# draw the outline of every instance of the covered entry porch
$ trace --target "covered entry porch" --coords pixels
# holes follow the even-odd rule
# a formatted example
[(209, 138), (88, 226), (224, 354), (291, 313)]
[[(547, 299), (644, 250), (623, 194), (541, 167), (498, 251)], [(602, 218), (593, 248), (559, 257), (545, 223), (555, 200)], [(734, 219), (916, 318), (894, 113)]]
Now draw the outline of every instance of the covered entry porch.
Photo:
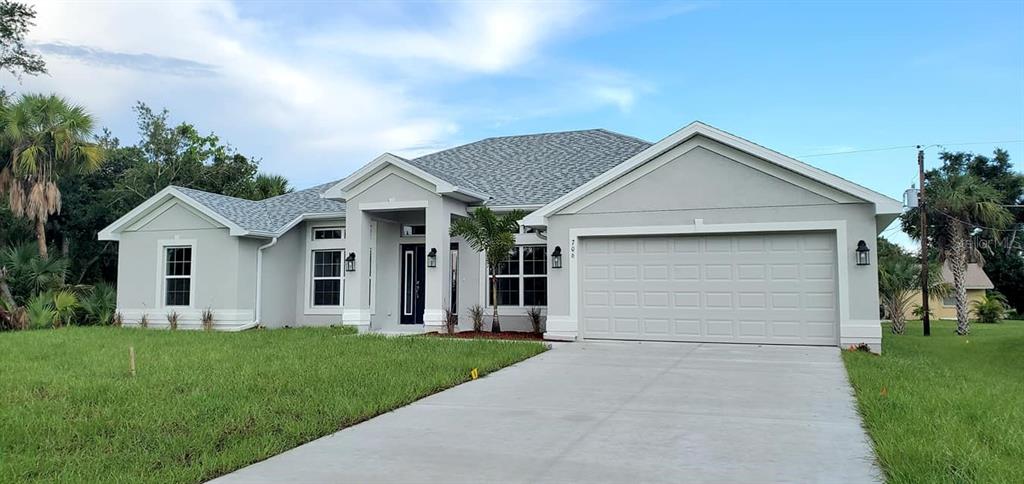
[(444, 203), (443, 199), (407, 202), (363, 203), (356, 209), (349, 208), (347, 234), (349, 250), (346, 261), (345, 319), (347, 324), (359, 326), (361, 330), (386, 333), (417, 333), (445, 330), (446, 309), (458, 315), (461, 301), (469, 302), (477, 293), (469, 294), (466, 288), (476, 286), (478, 271), (473, 269), (479, 262), (479, 257), (457, 238), (449, 237), (452, 218), (465, 215), (465, 208)]

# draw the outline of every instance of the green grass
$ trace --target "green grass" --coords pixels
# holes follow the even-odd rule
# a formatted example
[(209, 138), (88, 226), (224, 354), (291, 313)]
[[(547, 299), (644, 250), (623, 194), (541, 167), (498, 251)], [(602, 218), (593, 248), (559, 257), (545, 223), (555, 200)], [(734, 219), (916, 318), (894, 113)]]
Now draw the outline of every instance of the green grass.
[[(0, 483), (37, 480), (72, 482), (195, 482), (218, 476), (468, 380), (472, 367), (485, 374), (543, 352), (539, 343), (355, 336), (346, 329), (299, 329), (226, 333), (106, 328), (69, 328), (0, 334)], [(135, 346), (138, 374), (133, 379), (128, 372), (128, 347)]]
[(954, 335), (955, 321), (932, 322), (932, 336), (924, 338), (920, 322), (909, 324), (906, 335), (893, 335), (884, 327), (882, 356), (844, 352), (844, 358), (866, 426), (889, 482), (903, 483), (934, 482), (1024, 482), (1024, 321), (1012, 321), (994, 325), (972, 324), (972, 334), (966, 338)]

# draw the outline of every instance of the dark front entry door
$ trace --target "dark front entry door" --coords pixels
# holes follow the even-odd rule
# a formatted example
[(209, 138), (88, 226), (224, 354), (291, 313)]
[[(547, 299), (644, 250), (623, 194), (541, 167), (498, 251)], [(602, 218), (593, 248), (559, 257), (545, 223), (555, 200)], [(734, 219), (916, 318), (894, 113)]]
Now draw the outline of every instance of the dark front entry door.
[(401, 273), (400, 324), (423, 324), (423, 316), (425, 305), (424, 293), (425, 289), (424, 277), (425, 269), (425, 244), (402, 244), (401, 249)]

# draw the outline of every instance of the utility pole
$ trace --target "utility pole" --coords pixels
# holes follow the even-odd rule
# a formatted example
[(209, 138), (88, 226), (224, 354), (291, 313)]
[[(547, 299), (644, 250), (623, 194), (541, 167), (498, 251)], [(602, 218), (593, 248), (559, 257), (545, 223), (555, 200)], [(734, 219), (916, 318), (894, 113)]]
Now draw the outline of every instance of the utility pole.
[(924, 152), (920, 144), (918, 147), (919, 186), (918, 205), (920, 216), (920, 236), (921, 246), (920, 250), (921, 272), (922, 315), (923, 331), (924, 336), (930, 336), (929, 295), (928, 289), (929, 285), (928, 245), (927, 230), (927, 215), (926, 210), (925, 187)]

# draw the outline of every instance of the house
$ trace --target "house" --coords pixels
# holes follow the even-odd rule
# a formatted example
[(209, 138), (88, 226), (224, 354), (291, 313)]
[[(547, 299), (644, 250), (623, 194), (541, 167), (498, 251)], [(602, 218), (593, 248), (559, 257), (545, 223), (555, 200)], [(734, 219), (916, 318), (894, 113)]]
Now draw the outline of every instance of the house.
[(526, 309), (544, 307), (547, 338), (722, 342), (817, 345), (881, 344), (875, 254), (867, 244), (902, 211), (898, 201), (706, 124), (695, 122), (655, 143), (601, 129), (491, 138), (409, 160), (385, 153), (342, 180), (262, 201), (249, 201), (169, 186), (100, 232), (100, 239), (119, 241), (118, 308), (129, 324), (146, 315), (153, 325), (162, 324), (168, 312), (179, 313), (181, 327), (198, 327), (203, 309), (213, 311), (216, 329), (239, 330), (257, 326), (348, 324), (365, 331), (396, 333), (441, 330), (446, 307), (457, 313), (461, 329), (471, 328), (466, 309), (473, 305), (488, 306), (487, 273), (480, 255), (449, 233), (451, 221), (482, 205), (498, 211), (527, 210), (515, 249), (499, 269), (497, 294), (503, 329), (527, 330)]
[[(986, 295), (986, 291), (994, 289), (994, 285), (980, 265), (976, 263), (968, 263), (966, 277), (966, 286), (967, 300), (969, 309), (972, 302), (982, 300)], [(933, 318), (946, 319), (956, 319), (956, 303), (953, 295), (941, 298), (932, 295), (929, 299), (929, 310)], [(922, 300), (919, 290), (913, 296), (913, 302), (904, 316), (908, 319), (919, 319), (913, 313), (914, 308), (921, 306)], [(943, 281), (953, 285), (953, 275), (947, 264), (943, 265), (942, 272)]]

